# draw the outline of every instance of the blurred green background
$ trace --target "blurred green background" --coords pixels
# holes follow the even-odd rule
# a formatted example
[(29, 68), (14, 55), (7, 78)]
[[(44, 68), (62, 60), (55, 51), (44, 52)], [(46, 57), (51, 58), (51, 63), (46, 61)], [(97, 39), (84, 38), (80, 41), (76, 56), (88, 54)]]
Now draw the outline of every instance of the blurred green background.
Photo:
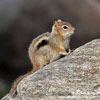
[(41, 34), (48, 31), (50, 32), (51, 30), (53, 21), (60, 19), (70, 22), (76, 29), (74, 34), (71, 39), (71, 48), (74, 49), (86, 43), (87, 42), (97, 38), (100, 38), (100, 0), (0, 0), (0, 98), (1, 98), (7, 93), (8, 93), (11, 87), (12, 82), (20, 75), (25, 73), (30, 70), (31, 70), (32, 66), (32, 65), (28, 57), (28, 49), (30, 42), (31, 44), (32, 39)]

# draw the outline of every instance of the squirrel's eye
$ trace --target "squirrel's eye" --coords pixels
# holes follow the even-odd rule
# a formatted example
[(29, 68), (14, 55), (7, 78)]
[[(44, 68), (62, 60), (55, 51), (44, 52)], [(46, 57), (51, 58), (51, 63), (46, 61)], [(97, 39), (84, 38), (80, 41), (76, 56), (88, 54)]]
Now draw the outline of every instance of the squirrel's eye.
[(63, 29), (67, 30), (65, 29), (67, 29), (69, 28), (65, 25), (64, 24)]

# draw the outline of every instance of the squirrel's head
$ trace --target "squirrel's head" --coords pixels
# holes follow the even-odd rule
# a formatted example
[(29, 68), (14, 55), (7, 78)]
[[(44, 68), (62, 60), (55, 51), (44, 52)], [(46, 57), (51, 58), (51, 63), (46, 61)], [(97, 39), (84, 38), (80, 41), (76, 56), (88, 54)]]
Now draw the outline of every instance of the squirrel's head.
[(75, 29), (70, 23), (66, 22), (63, 21), (59, 19), (60, 20), (55, 21), (52, 28), (52, 32), (56, 33), (60, 36), (61, 36), (65, 38), (69, 37), (73, 34)]

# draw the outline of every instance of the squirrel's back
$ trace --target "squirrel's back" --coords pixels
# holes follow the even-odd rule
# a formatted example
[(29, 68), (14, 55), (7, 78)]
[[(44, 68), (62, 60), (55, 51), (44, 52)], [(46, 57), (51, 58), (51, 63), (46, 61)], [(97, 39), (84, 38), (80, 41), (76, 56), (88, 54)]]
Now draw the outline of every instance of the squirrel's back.
[[(49, 38), (48, 38), (50, 34), (51, 33), (47, 32), (45, 33), (44, 33), (40, 35), (34, 39), (33, 40), (29, 47), (28, 53), (29, 55), (29, 57), (31, 61), (34, 66), (34, 67), (38, 66), (40, 66), (38, 62), (36, 61), (35, 57), (36, 53), (40, 47), (46, 44), (47, 44)], [(35, 65), (36, 65), (36, 66), (35, 66)]]

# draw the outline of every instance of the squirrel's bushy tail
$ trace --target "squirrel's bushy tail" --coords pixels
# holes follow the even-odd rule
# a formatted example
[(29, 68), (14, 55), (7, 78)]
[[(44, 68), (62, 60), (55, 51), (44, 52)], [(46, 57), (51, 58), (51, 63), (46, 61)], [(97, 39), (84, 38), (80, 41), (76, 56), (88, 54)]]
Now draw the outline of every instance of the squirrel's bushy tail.
[(10, 94), (14, 95), (15, 94), (17, 93), (17, 87), (20, 81), (29, 75), (35, 72), (35, 70), (33, 70), (24, 75), (22, 75), (18, 78), (16, 80), (13, 84), (11, 90), (10, 89)]

